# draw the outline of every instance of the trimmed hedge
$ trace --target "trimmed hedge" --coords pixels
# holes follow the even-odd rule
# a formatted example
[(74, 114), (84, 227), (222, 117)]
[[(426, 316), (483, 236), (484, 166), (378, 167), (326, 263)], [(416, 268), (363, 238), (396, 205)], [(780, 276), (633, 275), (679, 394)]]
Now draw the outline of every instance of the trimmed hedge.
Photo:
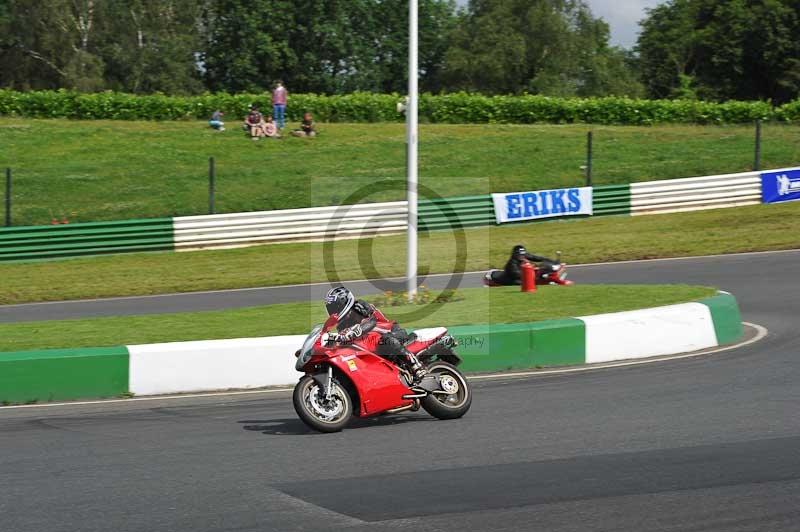
[[(639, 100), (612, 97), (585, 99), (567, 99), (533, 95), (511, 96), (486, 96), (464, 92), (438, 95), (425, 94), (420, 97), (420, 120), (435, 123), (587, 123), (629, 125), (646, 125), (662, 123), (723, 124), (748, 123), (757, 119), (784, 122), (800, 122), (800, 99), (777, 108), (766, 102), (750, 102), (732, 101), (720, 103), (680, 100)], [(185, 120), (206, 119), (217, 108), (232, 116), (244, 116), (251, 103), (259, 104), (263, 109), (271, 107), (269, 94), (206, 94), (197, 96), (135, 95), (115, 92), (81, 93), (62, 90), (25, 92), (0, 90), (0, 115), (48, 118), (137, 120)], [(298, 121), (304, 111), (312, 111), (316, 120), (328, 122), (400, 122), (405, 119), (396, 112), (396, 104), (402, 97), (397, 94), (353, 93), (344, 95), (291, 94), (287, 111), (289, 120)]]

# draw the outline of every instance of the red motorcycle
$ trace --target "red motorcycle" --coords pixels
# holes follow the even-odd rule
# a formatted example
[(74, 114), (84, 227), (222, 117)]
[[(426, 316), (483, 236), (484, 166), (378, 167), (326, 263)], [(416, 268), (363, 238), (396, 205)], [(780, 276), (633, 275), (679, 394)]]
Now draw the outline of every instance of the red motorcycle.
[(408, 370), (368, 350), (357, 342), (350, 344), (337, 344), (331, 341), (334, 336), (327, 332), (338, 323), (338, 316), (334, 314), (322, 325), (314, 327), (297, 353), (296, 369), (305, 374), (294, 388), (293, 405), (300, 419), (310, 427), (321, 432), (336, 432), (343, 429), (353, 415), (364, 418), (382, 414), (423, 409), (438, 419), (453, 419), (462, 417), (471, 407), (471, 390), (465, 377), (456, 367), (462, 360), (453, 352), (456, 342), (444, 327), (419, 330), (412, 334), (410, 341), (406, 346), (427, 368), (428, 374), (416, 384)]
[[(548, 259), (535, 264), (536, 268), (536, 285), (555, 285), (568, 286), (574, 284), (573, 281), (567, 279), (567, 264), (560, 261), (561, 253), (557, 252), (558, 259), (554, 261)], [(520, 285), (520, 280), (508, 280), (504, 270), (493, 269), (484, 274), (483, 283), (487, 287)]]

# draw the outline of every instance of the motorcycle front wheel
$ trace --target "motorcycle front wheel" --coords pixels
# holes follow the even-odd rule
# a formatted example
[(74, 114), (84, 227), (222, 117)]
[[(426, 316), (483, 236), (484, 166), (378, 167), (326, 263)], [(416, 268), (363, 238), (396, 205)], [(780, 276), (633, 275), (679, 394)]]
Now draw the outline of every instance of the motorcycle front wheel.
[(349, 393), (334, 379), (332, 383), (330, 397), (326, 398), (323, 387), (316, 382), (312, 376), (306, 375), (297, 383), (294, 389), (293, 398), (294, 407), (301, 420), (312, 429), (322, 432), (328, 433), (341, 431), (348, 422), (353, 412), (353, 405)]
[(422, 399), (422, 407), (430, 414), (439, 419), (456, 419), (462, 417), (470, 408), (472, 399), (471, 390), (465, 377), (454, 365), (441, 361), (437, 361), (428, 366), (428, 373), (436, 375), (441, 385), (442, 391), (448, 392), (447, 394), (439, 393), (429, 395)]

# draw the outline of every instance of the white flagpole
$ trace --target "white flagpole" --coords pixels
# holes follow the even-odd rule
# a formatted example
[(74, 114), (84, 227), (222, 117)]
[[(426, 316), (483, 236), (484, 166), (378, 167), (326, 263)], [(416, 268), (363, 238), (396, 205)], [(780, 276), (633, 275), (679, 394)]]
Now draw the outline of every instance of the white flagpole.
[(409, 0), (409, 49), (408, 104), (406, 112), (407, 120), (407, 190), (408, 212), (407, 247), (407, 291), (410, 300), (417, 294), (417, 204), (418, 196), (417, 192), (418, 174), (418, 0)]

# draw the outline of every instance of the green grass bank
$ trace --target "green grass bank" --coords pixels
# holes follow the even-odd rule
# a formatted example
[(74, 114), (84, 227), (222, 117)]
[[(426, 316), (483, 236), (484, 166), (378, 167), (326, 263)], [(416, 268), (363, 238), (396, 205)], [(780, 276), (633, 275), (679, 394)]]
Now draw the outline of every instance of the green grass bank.
[[(346, 200), (349, 190), (378, 178), (405, 177), (405, 137), (403, 123), (319, 124), (320, 136), (313, 140), (288, 137), (280, 140), (251, 142), (238, 127), (238, 118), (230, 116), (227, 131), (215, 134), (204, 121), (174, 122), (0, 118), (0, 167), (13, 169), (13, 224), (21, 225), (49, 224), (53, 216), (79, 222), (203, 214), (208, 213), (208, 158), (215, 157), (217, 177), (216, 212), (236, 212), (294, 208), (338, 204)], [(599, 185), (750, 171), (754, 159), (754, 127), (673, 125), (643, 126), (478, 124), (474, 125), (422, 124), (420, 132), (420, 182), (442, 196), (464, 195), (573, 186), (583, 183), (587, 131), (594, 131), (594, 183)], [(800, 164), (800, 125), (764, 124), (762, 162), (764, 169)], [(371, 196), (365, 201), (402, 200), (401, 191), (388, 191)]]
[[(373, 239), (336, 241), (331, 254), (326, 254), (321, 243), (279, 244), (238, 249), (177, 253), (141, 253), (33, 263), (0, 264), (0, 304), (183, 292), (321, 282), (336, 278), (346, 280), (404, 276), (405, 236), (388, 236)], [(435, 232), (420, 237), (420, 272), (474, 271), (503, 266), (512, 246), (520, 242), (539, 253), (551, 256), (557, 249), (564, 252), (564, 260), (571, 263), (586, 263), (800, 248), (800, 202), (640, 217), (610, 217), (470, 229), (464, 231), (464, 245), (460, 245), (451, 231)]]
[[(232, 338), (272, 336), (307, 333), (313, 324), (325, 321), (325, 310), (321, 302), (268, 305), (238, 310), (50, 321), (0, 325), (0, 352), (46, 349), (123, 345)], [(586, 315), (615, 312), (693, 301), (713, 296), (717, 291), (710, 288), (680, 285), (654, 285), (542, 287), (534, 294), (521, 293), (518, 288), (468, 289), (457, 292), (460, 300), (431, 306), (409, 305), (381, 307), (390, 318), (398, 320), (404, 327), (417, 328), (444, 324), (448, 326), (506, 323), (524, 323)]]

